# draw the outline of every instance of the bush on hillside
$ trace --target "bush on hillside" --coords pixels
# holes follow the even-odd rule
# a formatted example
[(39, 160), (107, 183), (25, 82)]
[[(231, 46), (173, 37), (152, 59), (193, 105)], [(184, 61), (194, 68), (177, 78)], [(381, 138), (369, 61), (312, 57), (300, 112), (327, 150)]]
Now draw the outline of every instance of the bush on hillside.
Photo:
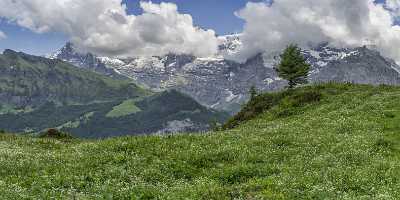
[(297, 108), (305, 106), (308, 104), (321, 101), (322, 95), (319, 91), (315, 91), (311, 90), (313, 91), (306, 91), (298, 93), (293, 95), (287, 96), (281, 100), (280, 104), (278, 105), (276, 111), (275, 109), (273, 113), (278, 117), (289, 117), (289, 116), (297, 114), (300, 110), (295, 108)]
[(239, 113), (232, 118), (225, 124), (223, 126), (224, 130), (233, 128), (237, 126), (241, 123), (255, 118), (259, 115), (275, 107), (277, 111), (275, 114), (279, 117), (283, 117), (292, 115), (295, 108), (302, 107), (308, 104), (320, 101), (322, 97), (322, 93), (317, 89), (315, 90), (300, 89), (296, 90), (287, 90), (282, 92), (274, 93), (267, 93), (256, 96), (249, 101), (242, 109)]
[(39, 137), (42, 138), (48, 138), (65, 139), (70, 139), (74, 138), (71, 134), (60, 131), (58, 129), (52, 128), (50, 129), (49, 129), (45, 132), (40, 135)]

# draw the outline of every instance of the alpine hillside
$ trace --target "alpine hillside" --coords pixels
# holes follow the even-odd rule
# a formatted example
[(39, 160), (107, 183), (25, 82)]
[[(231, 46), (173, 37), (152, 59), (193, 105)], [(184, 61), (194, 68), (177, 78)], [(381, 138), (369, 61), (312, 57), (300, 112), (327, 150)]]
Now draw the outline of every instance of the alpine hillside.
[(49, 128), (57, 128), (81, 137), (101, 137), (136, 134), (208, 130), (212, 121), (221, 122), (226, 119), (227, 115), (204, 107), (188, 96), (173, 90), (169, 90), (159, 93), (155, 93), (137, 86), (128, 79), (116, 79), (85, 69), (80, 69), (60, 60), (43, 58), (9, 50), (5, 50), (0, 56), (0, 122), (0, 128), (6, 131), (36, 133)]
[[(298, 88), (291, 92), (262, 94), (253, 99), (230, 124), (238, 123), (232, 129), (204, 134), (189, 134), (154, 136), (123, 137), (99, 140), (36, 138), (6, 134), (0, 134), (0, 188), (1, 196), (6, 199), (201, 199), (272, 199), (276, 200), (295, 199), (400, 199), (400, 137), (398, 133), (400, 116), (400, 87), (341, 84), (324, 84)], [(263, 110), (259, 114), (254, 110)]]

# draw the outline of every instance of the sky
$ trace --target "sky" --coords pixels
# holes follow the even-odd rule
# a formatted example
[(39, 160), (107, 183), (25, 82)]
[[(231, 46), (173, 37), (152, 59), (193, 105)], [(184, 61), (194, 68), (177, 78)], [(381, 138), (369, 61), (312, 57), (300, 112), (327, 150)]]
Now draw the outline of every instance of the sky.
[(242, 62), (260, 52), (280, 51), (290, 43), (295, 43), (302, 47), (323, 42), (328, 42), (335, 47), (352, 47), (372, 45), (385, 56), (393, 59), (400, 63), (400, 0), (244, 0), (117, 0), (0, 0), (0, 51), (7, 48), (37, 55), (43, 55), (53, 52), (61, 47), (68, 41), (73, 42), (78, 49), (104, 56), (125, 57), (145, 55), (163, 55), (168, 53), (187, 54), (203, 57), (213, 56), (217, 53), (220, 40), (217, 36), (233, 33), (241, 33), (242, 45), (237, 53), (223, 55), (228, 59)]
[[(153, 3), (170, 2), (177, 4), (178, 8), (181, 13), (188, 13), (192, 16), (194, 21), (197, 26), (209, 29), (213, 29), (219, 35), (229, 34), (242, 31), (244, 21), (235, 16), (234, 12), (244, 7), (249, 0), (152, 0)], [(4, 19), (0, 21), (0, 30), (4, 32), (8, 38), (4, 40), (0, 40), (0, 51), (7, 49), (11, 49), (37, 55), (44, 55), (55, 51), (64, 45), (68, 39), (63, 33), (56, 32), (41, 34), (37, 34), (27, 29), (14, 24), (7, 23)], [(141, 14), (142, 10), (139, 5), (139, 0), (124, 0), (123, 3), (127, 4), (128, 14)], [(263, 0), (253, 0), (250, 2), (257, 2)]]

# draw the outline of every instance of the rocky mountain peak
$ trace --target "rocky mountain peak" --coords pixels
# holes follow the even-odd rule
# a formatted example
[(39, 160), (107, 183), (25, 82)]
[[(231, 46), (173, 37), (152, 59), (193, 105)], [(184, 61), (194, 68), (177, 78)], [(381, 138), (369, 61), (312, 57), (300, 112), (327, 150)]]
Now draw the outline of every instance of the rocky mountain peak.
[(75, 45), (71, 42), (67, 42), (65, 46), (62, 47), (62, 48), (51, 55), (47, 57), (53, 59), (59, 59), (61, 60), (69, 63), (80, 68), (82, 68), (89, 69), (98, 73), (108, 75), (108, 76), (120, 79), (124, 78), (117, 73), (116, 73), (114, 69), (107, 67), (106, 62), (105, 63), (106, 58), (104, 57), (98, 57), (91, 53), (82, 53), (76, 49)]
[(10, 49), (6, 49), (3, 51), (3, 55), (14, 55), (18, 53), (18, 52), (15, 51)]

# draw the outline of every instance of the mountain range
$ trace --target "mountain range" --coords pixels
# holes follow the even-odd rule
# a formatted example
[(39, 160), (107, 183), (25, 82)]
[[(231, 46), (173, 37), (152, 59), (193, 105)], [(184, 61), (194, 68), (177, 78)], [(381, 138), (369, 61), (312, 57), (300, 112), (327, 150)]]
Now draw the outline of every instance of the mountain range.
[[(68, 43), (58, 51), (46, 58), (6, 49), (0, 57), (0, 128), (12, 132), (40, 132), (48, 128), (57, 128), (81, 137), (102, 137), (137, 134), (194, 131), (208, 130), (216, 122), (222, 123), (229, 118), (228, 113), (233, 114), (238, 112), (249, 98), (248, 89), (253, 86), (262, 91), (276, 91), (286, 87), (286, 81), (279, 78), (274, 68), (279, 62), (281, 52), (261, 52), (243, 63), (225, 59), (225, 55), (234, 55), (242, 46), (240, 35), (220, 36), (219, 53), (211, 57), (203, 58), (187, 55), (170, 54), (163, 56), (120, 58), (102, 57), (89, 53), (81, 53), (72, 43)], [(392, 60), (384, 57), (372, 47), (342, 48), (335, 48), (326, 43), (301, 50), (303, 54), (312, 67), (309, 77), (311, 82), (348, 82), (377, 85), (381, 84), (392, 85), (400, 84), (400, 67)]]
[(57, 128), (71, 133), (76, 136), (94, 138), (123, 135), (208, 130), (211, 123), (225, 121), (229, 115), (202, 106), (190, 97), (175, 90), (166, 90), (162, 92), (152, 92), (137, 85), (130, 80), (110, 71), (109, 76), (103, 75), (106, 71), (98, 73), (85, 69), (78, 68), (61, 60), (44, 58), (10, 50), (5, 50), (0, 56), (0, 129), (13, 132), (20, 132), (37, 133), (49, 128)]
[[(153, 91), (162, 91), (170, 89), (175, 89), (192, 97), (206, 107), (228, 112), (233, 114), (239, 111), (241, 107), (249, 98), (248, 92), (250, 87), (254, 86), (261, 91), (276, 91), (286, 87), (286, 82), (278, 77), (274, 69), (280, 58), (280, 52), (261, 52), (243, 63), (240, 63), (225, 59), (224, 55), (236, 53), (242, 47), (241, 35), (228, 35), (219, 37), (220, 44), (218, 53), (212, 57), (202, 58), (189, 55), (182, 55), (170, 54), (163, 56), (140, 57), (124, 58), (100, 57), (90, 53), (79, 53), (72, 43), (68, 43), (57, 52), (48, 57), (52, 59), (60, 59), (78, 67), (89, 69), (108, 76), (115, 77), (121, 76), (130, 78), (140, 85)], [(377, 85), (381, 84), (396, 85), (400, 84), (400, 67), (392, 60), (384, 57), (372, 47), (342, 48), (335, 48), (325, 42), (302, 50), (307, 62), (311, 64), (312, 68), (309, 78), (311, 82), (347, 82)]]

